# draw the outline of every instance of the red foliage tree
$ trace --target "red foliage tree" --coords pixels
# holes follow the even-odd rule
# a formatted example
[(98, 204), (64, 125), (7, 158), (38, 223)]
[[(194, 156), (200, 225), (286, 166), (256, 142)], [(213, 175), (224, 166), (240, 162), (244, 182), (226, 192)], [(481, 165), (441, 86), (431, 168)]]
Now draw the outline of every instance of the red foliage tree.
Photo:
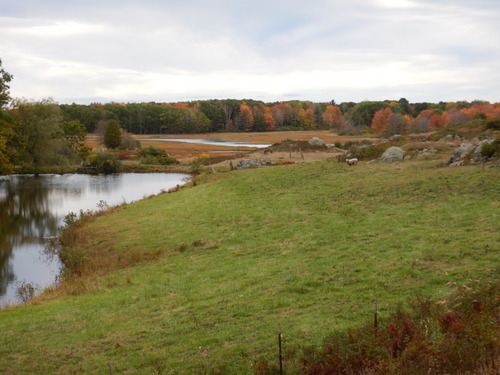
[(440, 113), (436, 111), (437, 112), (432, 113), (429, 118), (429, 127), (433, 130), (441, 129), (445, 126), (447, 122), (447, 118), (446, 113)]
[(393, 111), (389, 108), (385, 108), (376, 112), (375, 113), (372, 119), (371, 126), (372, 129), (376, 132), (380, 134), (387, 132), (388, 128), (388, 124), (389, 118)]

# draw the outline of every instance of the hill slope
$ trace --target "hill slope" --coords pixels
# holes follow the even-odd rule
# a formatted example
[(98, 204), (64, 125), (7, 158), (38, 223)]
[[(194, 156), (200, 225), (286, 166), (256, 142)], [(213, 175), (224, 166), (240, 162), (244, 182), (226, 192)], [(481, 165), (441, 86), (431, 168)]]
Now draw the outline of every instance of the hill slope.
[[(441, 297), (451, 290), (450, 283), (460, 283), (494, 272), (499, 260), (499, 217), (500, 175), (497, 167), (438, 168), (436, 161), (417, 161), (397, 164), (361, 164), (353, 168), (332, 161), (248, 170), (209, 176), (203, 184), (120, 208), (111, 214), (98, 217), (82, 229), (79, 252), (92, 255), (85, 276), (76, 280), (66, 289), (74, 294), (23, 307), (0, 311), (0, 368), (8, 374), (29, 374), (108, 373), (108, 363), (118, 373), (251, 373), (254, 362), (260, 358), (273, 359), (276, 355), (276, 327), (279, 322), (284, 330), (286, 357), (305, 344), (319, 344), (328, 333), (352, 327), (370, 316), (372, 300), (378, 299), (382, 316), (398, 303), (418, 293)], [(113, 269), (115, 263), (123, 268), (103, 274), (102, 269)]]

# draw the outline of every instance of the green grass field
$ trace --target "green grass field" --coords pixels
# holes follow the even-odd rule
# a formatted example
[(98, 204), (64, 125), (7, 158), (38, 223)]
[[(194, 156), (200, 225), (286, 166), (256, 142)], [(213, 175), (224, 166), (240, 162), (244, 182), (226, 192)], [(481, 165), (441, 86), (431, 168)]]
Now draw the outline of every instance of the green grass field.
[(329, 161), (207, 175), (195, 186), (119, 208), (112, 213), (98, 217), (83, 227), (79, 251), (93, 255), (84, 277), (70, 280), (64, 288), (68, 294), (0, 312), (0, 373), (8, 374), (110, 374), (109, 363), (114, 374), (248, 374), (259, 359), (274, 360), (277, 356), (276, 326), (280, 323), (284, 335), (285, 367), (290, 374), (297, 369), (294, 361), (304, 346), (321, 344), (326, 336), (358, 325), (371, 319), (373, 299), (378, 301), (381, 316), (420, 293), (438, 299), (443, 298), (457, 286), (498, 272), (500, 243), (500, 175), (498, 167), (474, 166), (455, 168), (443, 167), (435, 160), (390, 164), (362, 163), (355, 168)]

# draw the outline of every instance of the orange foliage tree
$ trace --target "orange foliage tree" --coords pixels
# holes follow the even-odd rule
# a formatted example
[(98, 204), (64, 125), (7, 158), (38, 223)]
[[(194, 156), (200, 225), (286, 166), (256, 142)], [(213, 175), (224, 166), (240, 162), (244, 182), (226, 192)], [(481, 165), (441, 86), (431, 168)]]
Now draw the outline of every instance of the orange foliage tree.
[(308, 108), (306, 109), (300, 108), (298, 112), (297, 119), (299, 126), (309, 129), (315, 129), (316, 127), (314, 112), (312, 108)]
[(440, 113), (440, 111), (434, 111), (429, 117), (429, 127), (433, 130), (435, 130), (443, 128), (447, 123), (447, 117), (446, 113)]
[(275, 129), (276, 122), (272, 112), (270, 108), (266, 106), (263, 109), (264, 122), (266, 126), (266, 130), (269, 131), (271, 131)]
[(340, 127), (341, 125), (341, 112), (338, 106), (334, 105), (328, 105), (322, 115), (324, 123), (330, 127)]
[(372, 119), (371, 126), (372, 129), (379, 134), (386, 133), (388, 129), (388, 124), (390, 115), (392, 114), (392, 110), (390, 108), (387, 108), (376, 111)]
[(254, 119), (253, 113), (249, 106), (245, 104), (241, 104), (240, 107), (240, 111), (239, 118), (241, 127), (246, 131), (250, 131), (253, 129)]

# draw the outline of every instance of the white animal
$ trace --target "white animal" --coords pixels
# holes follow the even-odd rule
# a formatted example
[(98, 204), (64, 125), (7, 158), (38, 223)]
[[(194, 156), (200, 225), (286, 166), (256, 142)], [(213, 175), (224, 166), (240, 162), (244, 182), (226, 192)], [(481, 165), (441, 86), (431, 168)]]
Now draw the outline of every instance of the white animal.
[(350, 159), (346, 159), (346, 163), (350, 166), (355, 165), (358, 163), (358, 159), (357, 158), (354, 158)]

